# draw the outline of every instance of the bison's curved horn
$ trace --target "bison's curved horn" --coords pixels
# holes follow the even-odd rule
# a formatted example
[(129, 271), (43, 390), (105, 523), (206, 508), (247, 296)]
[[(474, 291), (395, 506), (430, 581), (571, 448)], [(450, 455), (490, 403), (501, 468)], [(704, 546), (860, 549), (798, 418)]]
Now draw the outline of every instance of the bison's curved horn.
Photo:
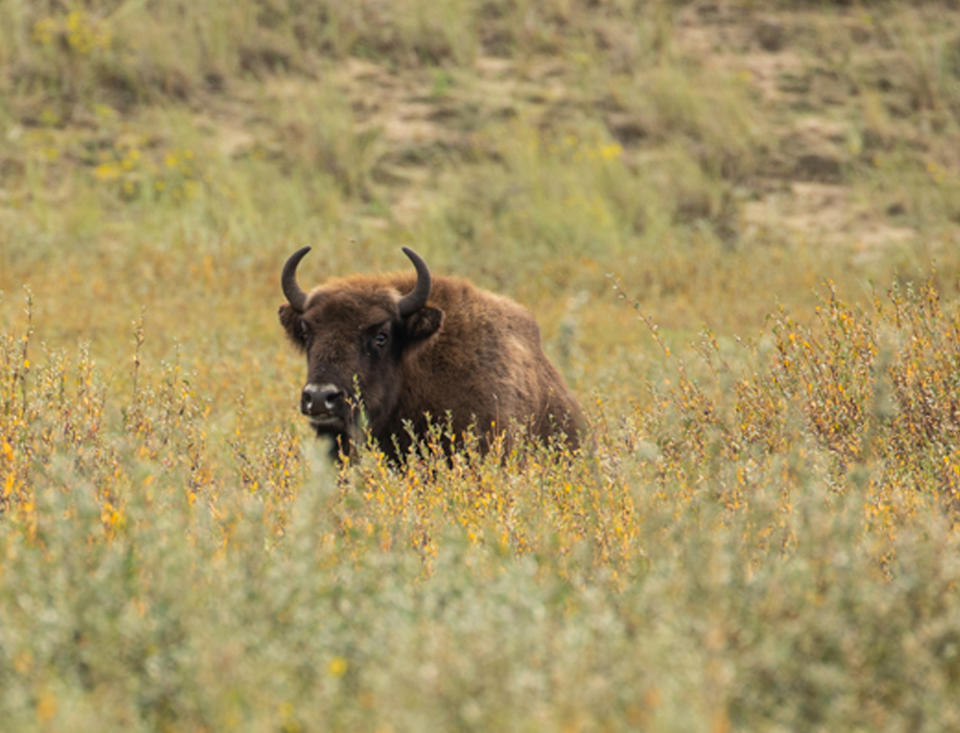
[(301, 259), (310, 251), (311, 247), (307, 246), (300, 249), (290, 256), (283, 267), (281, 281), (282, 290), (285, 296), (295, 311), (303, 312), (305, 308), (307, 298), (307, 294), (301, 289), (297, 282), (296, 275), (296, 269)]
[(398, 303), (399, 313), (401, 317), (409, 315), (419, 310), (424, 306), (431, 291), (431, 275), (428, 267), (422, 258), (413, 250), (403, 246), (402, 250), (412, 262), (417, 272), (417, 282), (413, 290), (402, 297)]

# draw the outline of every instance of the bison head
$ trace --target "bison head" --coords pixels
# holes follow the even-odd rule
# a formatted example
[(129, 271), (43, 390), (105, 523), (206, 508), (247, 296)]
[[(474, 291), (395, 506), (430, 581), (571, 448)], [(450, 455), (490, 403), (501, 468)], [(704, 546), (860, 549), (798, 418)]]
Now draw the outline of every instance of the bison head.
[[(417, 253), (407, 247), (402, 248), (416, 269), (416, 279), (411, 288), (406, 282), (413, 278), (355, 277), (335, 280), (306, 294), (297, 283), (296, 268), (310, 248), (305, 246), (288, 259), (282, 271), (281, 286), (288, 302), (279, 307), (279, 318), (290, 340), (307, 355), (307, 379), (301, 394), (300, 409), (307, 416), (318, 435), (330, 435), (347, 451), (362, 403), (372, 433), (379, 436), (397, 421), (396, 412), (404, 389), (403, 362), (408, 352), (440, 329), (443, 318), (442, 310), (426, 305), (431, 289), (431, 277), (427, 265)], [(411, 289), (404, 293), (398, 288), (398, 282)]]

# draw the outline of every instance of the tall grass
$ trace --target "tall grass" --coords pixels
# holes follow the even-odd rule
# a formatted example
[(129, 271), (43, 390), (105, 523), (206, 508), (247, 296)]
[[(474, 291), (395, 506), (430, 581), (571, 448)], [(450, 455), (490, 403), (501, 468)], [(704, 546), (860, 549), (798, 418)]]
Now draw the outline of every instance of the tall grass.
[(595, 446), (578, 456), (555, 455), (555, 449), (445, 459), (439, 442), (397, 470), (369, 450), (337, 469), (297, 429), (248, 424), (243, 403), (228, 429), (210, 430), (217, 408), (175, 361), (157, 366), (142, 357), (143, 324), (134, 326), (127, 387), (110, 389), (86, 352), (38, 354), (29, 319), (3, 342), (0, 463), (5, 509), (1, 526), (3, 714), (16, 727), (297, 727), (546, 726), (921, 727), (959, 714), (954, 687), (958, 670), (955, 512), (960, 456), (954, 444), (960, 338), (955, 307), (943, 312), (934, 289), (892, 291), (869, 312), (849, 308), (828, 289), (817, 322), (803, 327), (783, 313), (769, 326), (774, 352), (747, 346), (738, 369), (719, 357), (719, 344), (707, 333), (701, 354), (664, 352), (674, 376), (654, 388), (649, 406), (625, 416), (593, 405)]

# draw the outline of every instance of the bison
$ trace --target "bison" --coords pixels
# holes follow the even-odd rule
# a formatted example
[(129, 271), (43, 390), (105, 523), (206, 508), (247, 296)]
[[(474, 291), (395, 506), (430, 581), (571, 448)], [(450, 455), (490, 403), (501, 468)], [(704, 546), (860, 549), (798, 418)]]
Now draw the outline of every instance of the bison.
[(334, 278), (307, 293), (297, 284), (296, 267), (311, 248), (305, 247), (291, 255), (282, 269), (281, 286), (287, 302), (279, 307), (279, 319), (289, 339), (307, 356), (307, 378), (300, 397), (300, 408), (318, 434), (334, 437), (333, 453), (349, 453), (362, 409), (371, 436), (388, 456), (396, 461), (426, 434), (431, 420), (447, 422), (455, 442), (444, 445), (449, 451), (472, 429), (478, 437), (483, 451), (504, 431), (508, 440), (520, 429), (539, 439), (562, 438), (572, 449), (577, 447), (585, 424), (579, 405), (541, 349), (539, 328), (531, 312), (511, 299), (481, 289), (458, 277), (432, 277), (426, 262), (411, 248), (403, 247), (416, 272)]

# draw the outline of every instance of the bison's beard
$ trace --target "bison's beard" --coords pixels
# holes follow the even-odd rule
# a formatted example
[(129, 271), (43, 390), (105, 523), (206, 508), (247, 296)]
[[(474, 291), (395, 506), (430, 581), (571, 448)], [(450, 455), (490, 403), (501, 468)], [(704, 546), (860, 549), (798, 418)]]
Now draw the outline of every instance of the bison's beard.
[(310, 423), (317, 437), (330, 439), (330, 456), (335, 459), (349, 455), (356, 430), (356, 421), (351, 409), (344, 414), (316, 416), (310, 417)]
[(346, 456), (350, 454), (350, 447), (352, 442), (349, 431), (345, 428), (335, 429), (331, 427), (313, 424), (313, 427), (318, 438), (326, 438), (330, 440), (330, 447), (329, 451), (331, 458), (337, 460), (342, 456)]
[[(318, 438), (329, 438), (332, 442), (330, 454), (334, 458), (351, 455), (351, 445), (358, 441), (362, 444), (367, 436), (373, 436), (385, 453), (396, 456), (391, 433), (385, 429), (382, 410), (367, 410), (364, 406), (355, 404), (351, 401), (347, 409), (337, 414), (327, 414), (319, 416), (311, 416), (309, 420)], [(387, 440), (383, 440), (384, 435), (389, 436)]]

